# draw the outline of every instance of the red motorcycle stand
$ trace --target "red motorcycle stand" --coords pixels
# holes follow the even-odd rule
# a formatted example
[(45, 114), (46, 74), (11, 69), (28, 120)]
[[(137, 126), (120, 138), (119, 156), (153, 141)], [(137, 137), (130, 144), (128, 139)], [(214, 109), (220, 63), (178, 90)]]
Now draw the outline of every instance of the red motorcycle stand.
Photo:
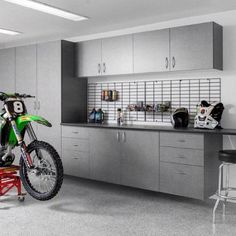
[(15, 187), (16, 187), (17, 191), (18, 199), (20, 201), (24, 201), (25, 198), (24, 197), (25, 194), (22, 193), (21, 180), (18, 174), (19, 168), (19, 166), (13, 165), (12, 165), (8, 167), (0, 167), (0, 196), (6, 195), (9, 191)]

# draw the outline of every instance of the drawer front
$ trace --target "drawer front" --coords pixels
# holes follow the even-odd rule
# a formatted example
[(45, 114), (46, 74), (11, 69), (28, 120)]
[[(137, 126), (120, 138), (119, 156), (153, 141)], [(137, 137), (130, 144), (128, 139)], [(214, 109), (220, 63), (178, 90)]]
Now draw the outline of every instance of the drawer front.
[(88, 140), (79, 139), (67, 138), (62, 138), (62, 149), (71, 150), (75, 150), (81, 152), (89, 152), (89, 144)]
[(203, 167), (195, 166), (191, 166), (171, 163), (167, 163), (161, 162), (160, 165), (160, 191), (162, 192), (183, 196), (203, 200), (204, 198), (204, 171)]
[(164, 162), (170, 162), (182, 164), (195, 165), (200, 166), (204, 166), (204, 154), (203, 150), (193, 149), (188, 149), (171, 147), (167, 147), (161, 146), (160, 149), (160, 160)]
[(204, 147), (204, 136), (201, 134), (193, 134), (181, 133), (165, 132), (161, 132), (160, 135), (160, 145), (163, 146), (167, 146), (184, 148), (201, 149), (205, 148)]
[(89, 178), (89, 169), (90, 171), (89, 163), (90, 165), (89, 158), (89, 154), (84, 152), (80, 152), (72, 150), (65, 150), (65, 148), (62, 152), (62, 159), (64, 171), (65, 174), (79, 177), (88, 178)]
[(89, 138), (88, 129), (88, 128), (79, 127), (71, 126), (62, 126), (62, 137), (66, 137), (82, 139), (87, 139)]

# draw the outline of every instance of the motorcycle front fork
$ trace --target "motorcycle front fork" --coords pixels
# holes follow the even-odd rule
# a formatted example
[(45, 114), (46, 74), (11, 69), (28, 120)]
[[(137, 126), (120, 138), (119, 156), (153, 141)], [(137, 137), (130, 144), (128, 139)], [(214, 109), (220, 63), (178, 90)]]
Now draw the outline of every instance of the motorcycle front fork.
[[(27, 167), (31, 169), (34, 167), (33, 164), (30, 154), (27, 151), (27, 147), (24, 141), (23, 140), (21, 135), (16, 125), (16, 122), (13, 120), (10, 121), (16, 137), (21, 151), (22, 157)], [(32, 127), (30, 123), (27, 128), (28, 135), (30, 132), (30, 139), (33, 138), (37, 139), (36, 138), (35, 133), (34, 134)], [(28, 127), (31, 127), (29, 129), (28, 131)]]
[[(4, 103), (4, 107), (8, 118), (10, 122), (16, 137), (18, 144), (19, 144), (22, 156), (25, 163), (28, 168), (32, 168), (34, 167), (33, 164), (30, 154), (27, 151), (27, 147), (21, 135), (19, 130), (18, 129), (15, 121), (8, 109), (7, 105), (5, 104)], [(31, 130), (32, 138), (35, 136), (36, 137), (34, 132), (33, 131), (32, 127), (30, 123), (28, 126), (31, 126), (31, 128), (28, 129)]]

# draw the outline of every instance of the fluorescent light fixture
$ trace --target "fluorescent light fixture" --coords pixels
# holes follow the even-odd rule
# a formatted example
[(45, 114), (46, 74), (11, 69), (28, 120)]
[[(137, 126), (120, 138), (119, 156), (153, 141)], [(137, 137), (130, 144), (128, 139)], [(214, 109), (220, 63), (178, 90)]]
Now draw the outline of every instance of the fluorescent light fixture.
[(20, 34), (22, 34), (20, 32), (9, 30), (0, 28), (0, 34), (12, 35), (13, 36)]
[(35, 1), (27, 0), (4, 0), (4, 1), (15, 4), (25, 7), (33, 9), (39, 11), (49, 14), (64, 18), (70, 20), (75, 21), (79, 21), (89, 19), (86, 17), (82, 16), (57, 8), (51, 6), (46, 4)]

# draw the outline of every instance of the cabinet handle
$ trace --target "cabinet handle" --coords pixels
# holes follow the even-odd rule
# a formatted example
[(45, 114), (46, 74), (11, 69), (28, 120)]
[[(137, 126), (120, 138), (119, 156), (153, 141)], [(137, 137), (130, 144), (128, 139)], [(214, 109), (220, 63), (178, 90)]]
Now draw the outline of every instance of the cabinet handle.
[(34, 101), (34, 110), (38, 109), (37, 108), (37, 103), (38, 102)]
[(71, 133), (78, 134), (78, 132), (76, 131), (74, 131)]
[(185, 159), (187, 157), (183, 156), (176, 156), (176, 158)]
[(172, 57), (172, 67), (175, 68), (176, 62), (175, 57)]
[(40, 101), (38, 101), (38, 110), (40, 110)]
[(117, 132), (116, 136), (118, 143), (120, 140), (120, 136), (119, 132)]
[(103, 63), (103, 73), (106, 73), (106, 63)]
[(181, 171), (180, 171), (175, 174), (186, 175), (187, 175), (187, 174)]
[(123, 143), (124, 142), (126, 142), (126, 135), (124, 131), (122, 134)]
[(168, 57), (166, 57), (165, 62), (166, 69), (168, 69), (169, 65), (169, 62)]
[(98, 63), (98, 74), (102, 73), (101, 72), (101, 65), (102, 64)]
[(74, 147), (78, 147), (80, 145), (74, 145)]
[(179, 140), (177, 141), (183, 143), (187, 141), (183, 139), (179, 139), (181, 140)]
[(78, 157), (74, 157), (73, 159), (78, 160), (79, 158)]

